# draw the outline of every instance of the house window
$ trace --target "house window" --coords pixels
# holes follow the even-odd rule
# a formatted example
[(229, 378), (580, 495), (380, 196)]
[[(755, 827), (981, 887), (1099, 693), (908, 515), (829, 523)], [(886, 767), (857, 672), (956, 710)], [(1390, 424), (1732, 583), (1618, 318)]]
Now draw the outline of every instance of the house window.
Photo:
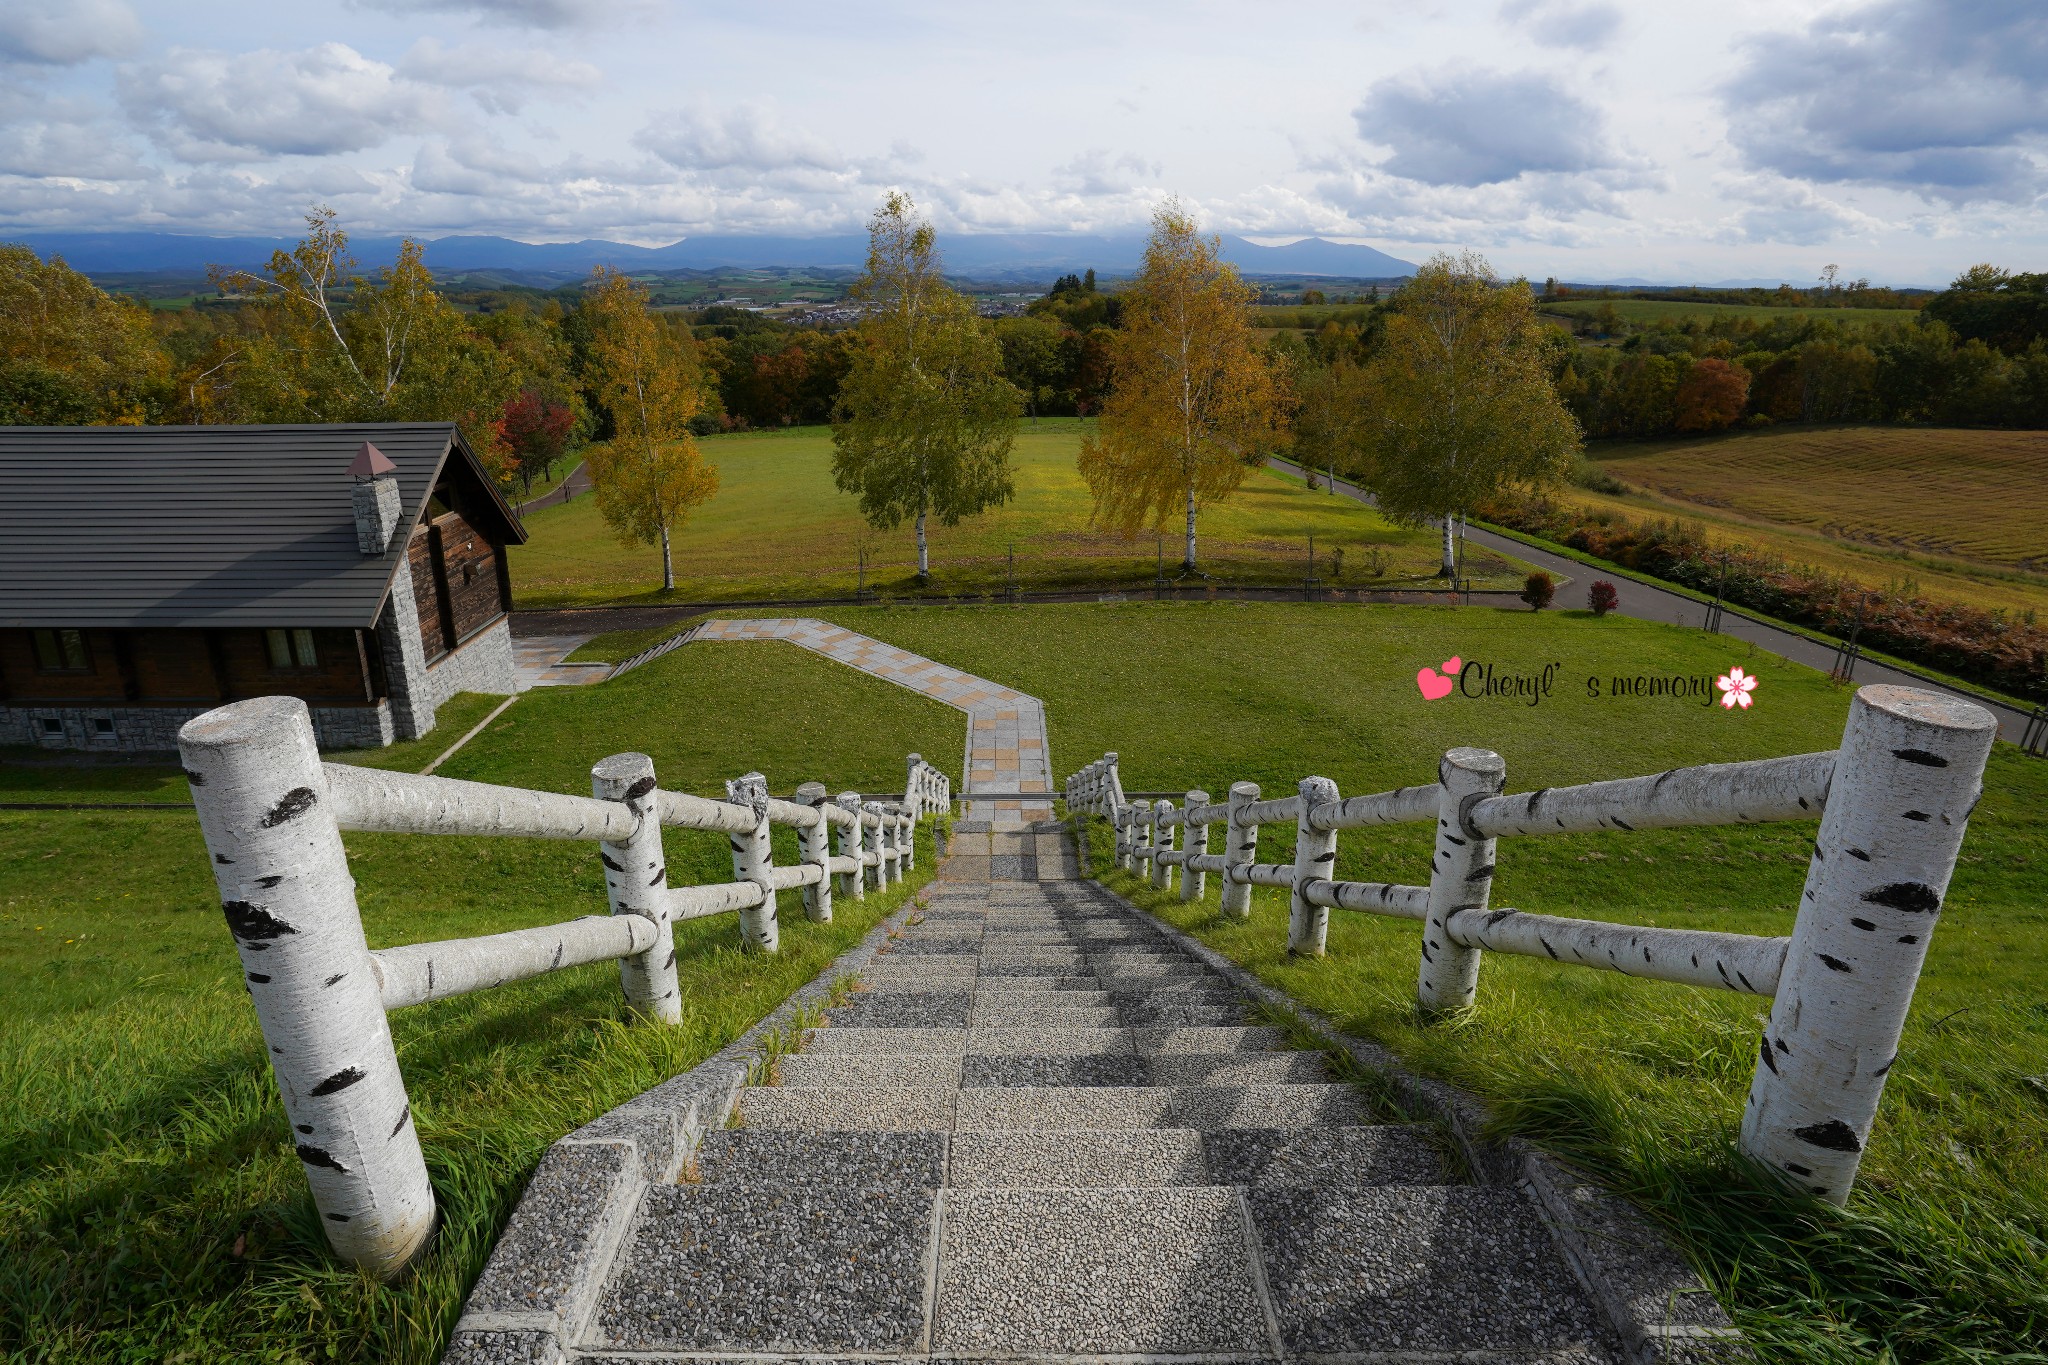
[(50, 735), (62, 735), (64, 731), (64, 726), (60, 717), (43, 717), (41, 721), (43, 732)]
[(87, 673), (91, 671), (91, 663), (82, 632), (75, 629), (38, 629), (33, 631), (35, 655), (39, 671), (46, 673)]
[(111, 717), (103, 716), (94, 716), (93, 721), (94, 730), (96, 735), (110, 737), (115, 736), (115, 726)]
[(312, 630), (304, 628), (290, 629), (270, 629), (265, 632), (266, 642), (270, 665), (275, 670), (308, 669), (318, 667), (318, 658)]

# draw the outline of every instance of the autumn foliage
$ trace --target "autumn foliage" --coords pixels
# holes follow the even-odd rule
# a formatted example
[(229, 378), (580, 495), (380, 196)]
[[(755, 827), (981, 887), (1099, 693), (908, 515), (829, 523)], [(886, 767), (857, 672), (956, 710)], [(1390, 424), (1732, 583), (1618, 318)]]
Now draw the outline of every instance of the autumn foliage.
[(1705, 358), (1691, 365), (1677, 385), (1674, 403), (1676, 430), (1692, 432), (1718, 431), (1727, 428), (1741, 417), (1748, 399), (1751, 380), (1747, 370), (1721, 359)]

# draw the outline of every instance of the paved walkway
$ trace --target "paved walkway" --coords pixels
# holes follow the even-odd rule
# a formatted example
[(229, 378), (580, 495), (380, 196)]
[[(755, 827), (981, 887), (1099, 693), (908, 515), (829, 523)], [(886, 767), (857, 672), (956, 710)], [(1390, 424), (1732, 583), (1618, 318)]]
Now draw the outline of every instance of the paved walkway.
[(737, 1125), (708, 1133), (678, 1184), (652, 1186), (611, 1264), (587, 1329), (565, 1344), (570, 1361), (931, 1361), (1159, 1358), (1260, 1362), (1298, 1359), (1619, 1363), (1619, 1346), (1570, 1271), (1530, 1198), (1513, 1186), (1475, 1186), (1451, 1172), (1427, 1129), (1378, 1122), (1315, 1053), (1289, 1050), (1279, 1028), (1248, 1025), (1246, 999), (1095, 885), (1077, 880), (937, 882), (927, 905), (861, 974), (862, 987), (739, 1097)]
[(1052, 782), (1043, 706), (1039, 699), (936, 662), (825, 621), (809, 618), (706, 621), (690, 634), (693, 641), (783, 640), (965, 711), (969, 718), (965, 758), (964, 819), (1011, 825), (1050, 819)]
[(588, 635), (535, 635), (513, 637), (513, 648), (517, 690), (523, 692), (539, 686), (582, 685), (604, 681), (611, 673), (613, 665), (609, 663), (563, 663), (563, 659), (592, 637)]
[[(1522, 560), (1559, 577), (1574, 579), (1572, 599), (1560, 597), (1559, 606), (1583, 606), (1583, 585), (1599, 578), (1613, 583), (1619, 599), (1616, 609), (1623, 615), (1677, 625), (1704, 626), (1707, 605), (1619, 572), (1602, 570), (1480, 527), (1467, 530), (1469, 541)], [(1725, 608), (1720, 634), (1827, 673), (1837, 657), (1835, 647), (1751, 617), (1734, 608)], [(1999, 723), (2000, 737), (2018, 744), (2028, 724), (2026, 711), (1947, 686), (1909, 671), (1864, 659), (1855, 664), (1853, 681), (1858, 684), (1888, 684), (1935, 690), (1963, 698), (1990, 711)], [(1337, 495), (1371, 505), (1372, 496), (1365, 490), (1340, 479), (1334, 484)], [(1292, 461), (1269, 459), (1270, 465), (1296, 474), (1304, 472)]]
[(538, 497), (517, 505), (515, 510), (521, 517), (547, 507), (564, 503), (591, 491), (593, 487), (585, 464), (579, 462), (575, 469), (557, 487)]

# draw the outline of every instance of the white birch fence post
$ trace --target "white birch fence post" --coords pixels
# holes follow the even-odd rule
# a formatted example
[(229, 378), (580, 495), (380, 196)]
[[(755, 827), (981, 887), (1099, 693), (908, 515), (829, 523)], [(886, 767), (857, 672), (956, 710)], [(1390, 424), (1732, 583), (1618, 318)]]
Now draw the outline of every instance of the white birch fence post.
[(755, 771), (727, 783), (727, 802), (749, 809), (756, 820), (753, 831), (729, 835), (735, 881), (756, 883), (761, 891), (761, 904), (738, 911), (744, 948), (771, 953), (779, 952), (778, 900), (772, 882), (772, 850), (771, 827), (767, 811), (768, 794), (766, 778)]
[(682, 1021), (661, 826), (656, 809), (656, 777), (652, 758), (642, 753), (622, 753), (604, 759), (592, 767), (592, 793), (597, 799), (622, 802), (639, 818), (634, 832), (625, 842), (600, 842), (600, 856), (612, 915), (637, 914), (656, 927), (655, 942), (647, 951), (620, 958), (621, 985), (628, 1005), (636, 1013), (670, 1024)]
[(1251, 910), (1252, 886), (1248, 880), (1240, 880), (1236, 869), (1247, 867), (1255, 861), (1259, 826), (1243, 819), (1244, 810), (1259, 799), (1260, 787), (1256, 783), (1238, 782), (1231, 785), (1227, 798), (1228, 812), (1225, 836), (1226, 869), (1220, 892), (1220, 910), (1222, 914), (1239, 919), (1248, 918)]
[(1115, 832), (1115, 863), (1120, 870), (1129, 871), (1133, 869), (1135, 857), (1135, 812), (1130, 806), (1118, 806), (1112, 811), (1111, 818)]
[(330, 1244), (348, 1262), (382, 1279), (398, 1275), (434, 1232), (435, 1204), (354, 895), (354, 888), (306, 705), (298, 699), (267, 697), (227, 705), (190, 721), (179, 731), (179, 745), (221, 897), (293, 1136)]
[(864, 899), (866, 892), (865, 870), (861, 865), (863, 846), (863, 822), (861, 818), (861, 801), (858, 792), (842, 792), (834, 803), (853, 817), (837, 830), (837, 851), (839, 856), (853, 858), (855, 866), (853, 872), (838, 874), (838, 892), (858, 900)]
[(1497, 754), (1472, 747), (1448, 750), (1439, 766), (1440, 792), (1432, 872), (1420, 955), (1418, 990), (1420, 1008), (1427, 1014), (1463, 1009), (1474, 1002), (1481, 951), (1453, 942), (1445, 924), (1459, 910), (1486, 909), (1495, 862), (1495, 840), (1472, 835), (1464, 816), (1475, 803), (1504, 789), (1505, 763)]
[[(1191, 789), (1184, 796), (1184, 834), (1182, 846), (1188, 859), (1206, 855), (1208, 851), (1209, 833), (1206, 821), (1197, 821), (1193, 816), (1196, 807), (1208, 805), (1209, 796), (1206, 791)], [(1206, 889), (1206, 873), (1184, 863), (1181, 869), (1181, 899), (1184, 903), (1201, 901)]]
[(897, 840), (900, 853), (899, 881), (907, 871), (915, 869), (915, 846), (916, 816), (910, 809), (897, 816)]
[(863, 803), (864, 816), (873, 818), (873, 849), (876, 859), (874, 866), (876, 891), (885, 891), (889, 885), (889, 870), (890, 856), (888, 824), (881, 803), (871, 801)]
[(1318, 805), (1336, 802), (1339, 798), (1338, 786), (1328, 778), (1310, 777), (1302, 779), (1298, 785), (1301, 808), (1297, 821), (1294, 879), (1290, 894), (1290, 913), (1287, 949), (1290, 954), (1320, 957), (1325, 954), (1328, 916), (1328, 908), (1310, 903), (1305, 894), (1311, 880), (1334, 880), (1337, 831), (1322, 831), (1311, 825), (1310, 812)]
[(800, 861), (819, 868), (819, 881), (801, 888), (801, 897), (806, 916), (811, 921), (825, 923), (832, 921), (833, 886), (829, 867), (831, 828), (824, 814), (828, 792), (823, 782), (808, 782), (799, 786), (795, 794), (796, 803), (815, 811), (818, 817), (815, 825), (798, 829)]
[(1152, 851), (1155, 834), (1152, 824), (1154, 813), (1150, 803), (1138, 802), (1133, 804), (1134, 854), (1134, 872), (1149, 882), (1152, 869)]
[(1151, 884), (1154, 889), (1168, 890), (1172, 888), (1174, 867), (1158, 857), (1159, 852), (1171, 850), (1174, 845), (1174, 828), (1167, 819), (1174, 809), (1170, 801), (1161, 798), (1152, 805), (1152, 826), (1153, 830)]
[(1846, 1203), (1896, 1049), (1997, 729), (1986, 710), (1958, 699), (1898, 687), (1869, 685), (1855, 694), (1749, 1097), (1739, 1140), (1742, 1152), (1833, 1204)]

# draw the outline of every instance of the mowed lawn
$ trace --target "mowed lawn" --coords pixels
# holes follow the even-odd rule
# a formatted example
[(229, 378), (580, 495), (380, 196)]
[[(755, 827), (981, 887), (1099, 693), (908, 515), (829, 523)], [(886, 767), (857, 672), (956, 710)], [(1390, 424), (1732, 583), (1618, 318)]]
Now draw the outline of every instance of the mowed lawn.
[[(715, 1052), (848, 948), (906, 893), (839, 902), (832, 926), (808, 924), (786, 893), (781, 956), (741, 955), (731, 915), (677, 927), (685, 1021), (675, 1029), (635, 1026), (624, 1018), (616, 967), (601, 963), (393, 1014), (393, 1033), (445, 1221), (416, 1272), (385, 1288), (330, 1262), (245, 992), (195, 819), (188, 811), (0, 814), (0, 1260), (0, 1360), (35, 1362), (367, 1361), (431, 1365), (532, 1167), (553, 1139)], [(688, 653), (592, 692), (563, 689), (523, 697), (463, 774), (588, 795), (590, 765), (615, 750), (651, 752), (667, 786), (713, 793), (725, 779), (761, 767), (783, 793), (809, 777), (875, 792), (902, 785), (905, 753), (921, 749), (958, 771), (960, 713), (814, 657), (718, 658)], [(347, 841), (368, 936), (375, 947), (504, 931), (606, 912), (598, 849), (580, 843), (350, 834)], [(55, 770), (0, 761), (0, 790), (13, 800), (185, 799), (183, 777), (170, 765)], [(731, 857), (722, 836), (670, 831), (665, 841), (672, 884), (729, 880)], [(926, 837), (917, 879), (933, 865)]]
[[(721, 489), (674, 538), (676, 593), (662, 594), (658, 549), (621, 543), (604, 524), (591, 496), (529, 516), (530, 542), (512, 551), (512, 578), (521, 608), (614, 602), (733, 601), (854, 595), (865, 553), (867, 587), (900, 596), (917, 591), (914, 531), (908, 523), (886, 533), (868, 529), (853, 498), (832, 485), (830, 429), (813, 427), (704, 438), (701, 449), (720, 474)], [(1133, 540), (1091, 526), (1092, 500), (1074, 465), (1083, 437), (1094, 424), (1073, 418), (1020, 423), (1013, 455), (1016, 495), (1012, 502), (952, 527), (929, 524), (933, 580), (925, 592), (942, 596), (1002, 592), (1013, 546), (1017, 580), (1028, 590), (1150, 584), (1160, 549), (1152, 534)], [(1296, 584), (1306, 575), (1312, 534), (1321, 578), (1338, 586), (1410, 586), (1433, 575), (1439, 559), (1435, 532), (1394, 527), (1376, 512), (1264, 470), (1254, 470), (1234, 496), (1200, 514), (1199, 556), (1203, 569), (1223, 583)], [(1507, 586), (1525, 566), (1473, 548), (1467, 565), (1481, 586)], [(1170, 574), (1181, 559), (1178, 524), (1164, 534), (1164, 558)]]
[[(822, 931), (789, 915), (789, 956), (769, 964), (730, 952), (730, 920), (692, 926), (684, 951), (694, 1023), (676, 1034), (622, 1026), (615, 973), (599, 966), (393, 1016), (449, 1229), (418, 1280), (380, 1290), (325, 1263), (190, 816), (0, 814), (0, 1002), (19, 1026), (1, 1035), (0, 1347), (36, 1359), (431, 1359), (522, 1180), (550, 1138), (713, 1049), (812, 972), (879, 908)], [(1764, 1002), (1490, 954), (1472, 1017), (1424, 1029), (1413, 1016), (1414, 925), (1338, 913), (1323, 962), (1284, 959), (1284, 904), (1262, 894), (1249, 928), (1214, 929), (1204, 908), (1161, 907), (1299, 997), (1492, 1101), (1505, 1129), (1534, 1134), (1638, 1199), (1668, 1226), (1777, 1360), (2024, 1360), (2048, 1318), (2048, 1094), (2036, 1085), (2048, 1056), (2047, 765), (2000, 745), (1975, 817), (1856, 1199), (1847, 1212), (1780, 1204), (1750, 1186), (1730, 1156)], [(1850, 696), (1818, 674), (1698, 632), (1588, 614), (1419, 607), (1129, 603), (1042, 607), (878, 607), (813, 613), (1044, 698), (1056, 777), (1114, 747), (1128, 788), (1176, 790), (1254, 779), (1276, 796), (1314, 772), (1353, 794), (1430, 780), (1442, 748), (1477, 743), (1506, 756), (1511, 790), (1835, 746)], [(808, 778), (880, 791), (898, 783), (912, 748), (958, 777), (962, 715), (779, 642), (692, 644), (610, 684), (528, 693), (443, 769), (453, 776), (587, 792), (588, 765), (618, 748), (650, 752), (666, 785), (700, 792), (755, 767), (781, 792)], [(1810, 824), (1505, 841), (1495, 903), (1635, 923), (1786, 933), (1807, 862)], [(371, 941), (378, 946), (563, 919), (603, 902), (593, 850), (571, 845), (350, 835)], [(1608, 695), (1614, 676), (1709, 678), (1738, 662), (1763, 679), (1750, 712)], [(1427, 877), (1427, 830), (1343, 836), (1342, 875), (1408, 881)], [(1546, 697), (1421, 699), (1413, 675), (1452, 656), (1500, 683), (1556, 665)], [(726, 851), (718, 840), (670, 842), (672, 881), (724, 879)], [(1261, 858), (1286, 858), (1290, 831), (1267, 829)]]
[(1675, 515), (1703, 522), (1712, 543), (1742, 543), (1875, 586), (1908, 578), (1927, 598), (2012, 611), (2048, 609), (2048, 433), (1962, 429), (1826, 427), (1767, 430), (1680, 441), (1603, 443), (1592, 450), (1602, 468), (1639, 491), (1615, 497), (1572, 487), (1558, 496), (1588, 506), (1644, 516)]

